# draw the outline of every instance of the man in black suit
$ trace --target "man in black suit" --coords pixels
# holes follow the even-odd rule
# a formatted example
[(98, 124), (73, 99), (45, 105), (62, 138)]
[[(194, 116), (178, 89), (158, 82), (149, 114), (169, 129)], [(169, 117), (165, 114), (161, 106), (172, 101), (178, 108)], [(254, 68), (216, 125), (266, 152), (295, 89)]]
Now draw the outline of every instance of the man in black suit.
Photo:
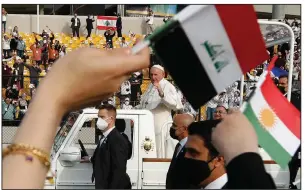
[(122, 19), (120, 14), (118, 12), (117, 16), (118, 16), (116, 23), (117, 33), (118, 37), (122, 37)]
[(71, 25), (73, 36), (74, 37), (76, 37), (76, 35), (79, 39), (79, 31), (81, 24), (80, 19), (78, 18), (76, 13), (75, 13), (73, 18), (71, 20)]
[(178, 189), (189, 188), (189, 185), (184, 183), (184, 177), (185, 177), (184, 173), (177, 172), (177, 167), (181, 164), (181, 160), (184, 159), (185, 151), (185, 145), (187, 141), (188, 135), (188, 130), (187, 132), (188, 127), (194, 120), (192, 116), (188, 114), (177, 114), (174, 118), (172, 127), (170, 129), (170, 136), (174, 139), (178, 140), (179, 141), (176, 146), (172, 159), (167, 175), (166, 182), (166, 189)]
[(226, 172), (225, 165), (224, 157), (220, 155), (211, 142), (212, 130), (221, 120), (205, 120), (207, 121), (195, 122), (189, 126), (188, 131), (189, 136), (185, 148), (186, 150), (185, 157), (181, 165), (183, 166), (178, 168), (184, 173), (185, 179), (191, 186), (206, 189), (220, 189), (224, 188), (228, 180)]
[(91, 37), (91, 32), (93, 28), (93, 22), (95, 22), (93, 15), (88, 15), (88, 18), (86, 20), (87, 26), (86, 27), (87, 31), (87, 35), (86, 39), (89, 39), (87, 38)]
[(128, 147), (125, 139), (119, 131), (115, 127), (116, 113), (116, 109), (113, 105), (107, 104), (98, 107), (99, 111), (98, 113), (97, 128), (102, 131), (102, 136), (94, 153), (91, 159), (89, 159), (93, 165), (92, 183), (95, 179), (95, 189), (126, 189), (131, 187), (130, 180), (126, 172), (126, 168), (128, 157)]

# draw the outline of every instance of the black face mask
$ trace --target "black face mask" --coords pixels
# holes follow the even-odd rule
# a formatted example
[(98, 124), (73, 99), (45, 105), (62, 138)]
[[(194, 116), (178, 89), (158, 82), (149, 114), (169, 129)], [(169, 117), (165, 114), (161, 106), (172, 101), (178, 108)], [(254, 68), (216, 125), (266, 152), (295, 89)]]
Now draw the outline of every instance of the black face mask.
[(285, 91), (285, 87), (281, 86), (278, 85), (277, 87), (283, 95), (284, 94), (287, 93)]
[(178, 138), (175, 133), (177, 131), (173, 128), (170, 128), (170, 134), (171, 138), (176, 139), (174, 140), (178, 140)]
[(197, 160), (195, 159), (185, 158), (181, 161), (183, 161), (183, 163), (181, 163), (181, 168), (187, 177), (187, 180), (190, 185), (194, 185), (197, 186), (203, 181), (208, 178), (211, 174), (211, 173), (215, 168), (211, 170), (209, 167), (208, 163), (210, 163), (214, 158), (206, 162), (206, 161)]

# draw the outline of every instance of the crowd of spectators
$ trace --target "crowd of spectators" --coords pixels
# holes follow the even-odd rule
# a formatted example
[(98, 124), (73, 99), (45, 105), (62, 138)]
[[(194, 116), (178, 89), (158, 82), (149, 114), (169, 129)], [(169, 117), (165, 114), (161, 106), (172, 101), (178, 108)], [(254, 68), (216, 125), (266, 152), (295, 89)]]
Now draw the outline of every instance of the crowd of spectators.
[[(274, 67), (271, 72), (272, 76), (274, 80), (277, 85), (279, 84), (279, 79), (284, 77), (288, 77), (290, 60), (290, 46), (289, 42), (279, 45), (275, 45), (266, 49), (269, 55), (269, 59), (264, 63), (251, 70), (251, 71), (246, 73), (244, 78), (245, 80), (243, 95), (243, 101), (247, 100), (247, 99), (255, 87), (256, 82), (259, 80), (259, 77), (268, 66), (270, 62), (274, 55), (278, 55), (278, 59), (276, 62)], [(207, 119), (213, 119), (215, 114), (220, 113), (226, 114), (229, 109), (235, 109), (240, 107), (241, 98), (240, 93), (240, 81), (237, 81), (207, 103), (206, 114)], [(295, 36), (293, 66), (293, 71), (292, 93), (297, 96), (300, 96), (301, 90), (300, 79), (301, 81), (301, 56), (300, 52), (301, 44), (301, 25), (299, 21), (295, 19), (290, 23), (286, 18), (282, 21), (280, 20), (278, 21), (283, 22), (290, 26), (291, 26)], [(264, 39), (267, 42), (273, 41), (278, 39), (282, 39), (289, 36), (289, 30), (283, 27), (278, 27), (274, 25), (268, 25), (265, 32)], [(219, 112), (220, 108), (224, 111)]]
[[(129, 31), (126, 35), (121, 33), (122, 27), (121, 15), (117, 14), (119, 20), (119, 26), (117, 26), (117, 30), (113, 29), (106, 30), (104, 35), (97, 36), (93, 34), (91, 36), (92, 24), (95, 21), (93, 16), (89, 15), (86, 21), (88, 34), (85, 36), (80, 36), (77, 29), (81, 23), (76, 13), (71, 20), (71, 28), (73, 32), (71, 36), (64, 34), (54, 33), (47, 25), (40, 35), (36, 33), (28, 34), (20, 32), (17, 25), (13, 29), (9, 26), (6, 30), (6, 18), (8, 13), (2, 8), (2, 24), (3, 28), (2, 49), (2, 95), (3, 99), (2, 103), (3, 115), (4, 120), (21, 120), (24, 115), (31, 100), (42, 77), (46, 75), (56, 60), (63, 57), (68, 52), (81, 47), (92, 47), (100, 49), (109, 49), (125, 47), (132, 47), (139, 40), (146, 36)], [(243, 94), (244, 100), (248, 96), (258, 80), (259, 76), (269, 63), (266, 62), (245, 75), (245, 81), (244, 92), (240, 92), (240, 80), (234, 83), (206, 104), (206, 119), (213, 119), (215, 112), (221, 113), (218, 109), (223, 109), (227, 112), (228, 109), (240, 107), (241, 98), (240, 94)], [(148, 75), (144, 76), (150, 70), (136, 72), (132, 74), (130, 79), (124, 82), (113, 97), (105, 101), (109, 103), (114, 104), (119, 108), (124, 109), (133, 109), (139, 102), (142, 94), (145, 90), (148, 83)], [(280, 59), (277, 63), (273, 72), (278, 79), (279, 73), (284, 74), (288, 74), (289, 62), (289, 43), (281, 45), (277, 45), (267, 49), (271, 59), (274, 55), (278, 55)], [(295, 38), (294, 67), (293, 72), (294, 86), (300, 87), (301, 64), (300, 45), (300, 29), (301, 25), (296, 19), (290, 24), (286, 19), (282, 21), (291, 26), (295, 34)], [(284, 37), (287, 33), (285, 29), (275, 30), (273, 27), (266, 29), (271, 31), (266, 36), (266, 41)], [(184, 108), (181, 112), (187, 112), (197, 118), (199, 114), (200, 110), (194, 110), (180, 92)], [(152, 10), (148, 9), (148, 13), (146, 18), (148, 35), (154, 31), (153, 20), (154, 14)], [(158, 64), (162, 65), (152, 51), (151, 58), (151, 65)], [(162, 21), (167, 22), (170, 18), (166, 16)]]

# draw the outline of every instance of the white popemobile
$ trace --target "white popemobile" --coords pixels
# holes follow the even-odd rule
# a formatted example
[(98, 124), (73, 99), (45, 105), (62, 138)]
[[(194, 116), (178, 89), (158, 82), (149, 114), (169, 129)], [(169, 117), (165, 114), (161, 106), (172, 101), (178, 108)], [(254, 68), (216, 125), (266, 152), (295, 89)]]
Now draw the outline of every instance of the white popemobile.
[[(56, 135), (51, 157), (51, 171), (45, 185), (45, 189), (95, 189), (94, 183), (91, 182), (92, 168), (92, 164), (81, 161), (81, 155), (87, 155), (92, 156), (98, 142), (95, 133), (96, 132), (95, 123), (97, 119), (98, 110), (94, 109), (86, 109), (81, 113), (70, 113), (67, 122), (63, 123)], [(127, 172), (130, 177), (133, 189), (165, 189), (165, 183), (167, 171), (170, 163), (170, 159), (157, 158), (157, 154), (154, 148), (155, 143), (154, 122), (152, 112), (144, 110), (118, 110), (117, 116), (117, 120), (124, 120), (126, 128), (125, 133), (129, 138), (133, 146), (131, 159), (127, 162)], [(264, 161), (266, 170), (271, 174), (278, 188), (288, 188), (289, 182), (289, 173), (288, 169), (281, 169), (268, 155), (264, 150), (260, 149), (260, 153)], [(169, 133), (170, 124), (163, 126), (163, 133), (170, 138)], [(163, 144), (165, 144), (167, 139), (163, 139)]]

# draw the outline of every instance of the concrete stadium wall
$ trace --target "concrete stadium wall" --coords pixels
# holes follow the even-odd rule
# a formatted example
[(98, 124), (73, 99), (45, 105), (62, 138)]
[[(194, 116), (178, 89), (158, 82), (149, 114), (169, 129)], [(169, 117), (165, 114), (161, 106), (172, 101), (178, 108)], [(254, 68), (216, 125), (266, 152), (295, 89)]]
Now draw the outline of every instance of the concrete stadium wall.
[[(285, 5), (285, 14), (300, 16), (301, 14), (301, 5)], [(254, 5), (255, 11), (260, 12), (272, 13), (272, 5)]]
[[(48, 26), (50, 29), (56, 33), (67, 33), (72, 34), (71, 25), (70, 21), (72, 17), (70, 16), (48, 15), (39, 15), (39, 22), (40, 24), (39, 29), (39, 33)], [(19, 30), (20, 31), (29, 33), (33, 32), (37, 32), (37, 15), (32, 15), (8, 14), (6, 27), (7, 31), (9, 27), (18, 26)], [(122, 34), (128, 34), (129, 30), (135, 33), (140, 34), (146, 34), (146, 24), (144, 18), (136, 17), (123, 17), (122, 19), (123, 25)], [(86, 16), (79, 16), (81, 22), (80, 35), (87, 35), (86, 24)], [(159, 26), (163, 24), (163, 18), (154, 18), (154, 23), (155, 27)], [(92, 33), (102, 34), (104, 32), (96, 30), (95, 24)]]

